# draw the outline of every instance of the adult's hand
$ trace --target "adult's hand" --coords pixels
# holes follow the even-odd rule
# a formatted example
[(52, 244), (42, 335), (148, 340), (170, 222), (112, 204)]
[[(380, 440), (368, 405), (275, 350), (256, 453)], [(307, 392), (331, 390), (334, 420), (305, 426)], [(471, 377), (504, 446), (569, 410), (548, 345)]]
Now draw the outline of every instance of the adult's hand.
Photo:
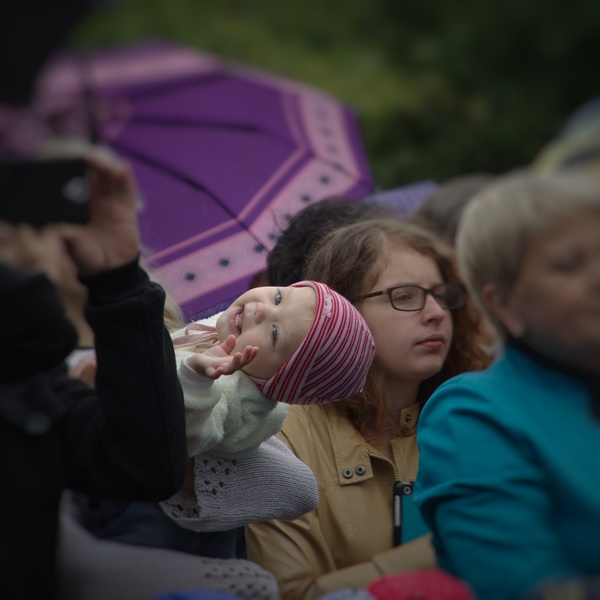
[(54, 281), (58, 280), (60, 252), (64, 252), (63, 243), (50, 226), (42, 228), (37, 228), (27, 223), (14, 224), (0, 220), (0, 261), (23, 270), (32, 275), (44, 272)]
[(139, 231), (137, 222), (138, 194), (130, 168), (111, 155), (100, 150), (93, 150), (87, 157), (91, 180), (91, 194), (89, 202), (90, 219), (86, 225), (76, 225), (64, 224), (60, 226), (61, 234), (81, 276), (91, 276), (126, 264), (134, 260), (139, 254)]

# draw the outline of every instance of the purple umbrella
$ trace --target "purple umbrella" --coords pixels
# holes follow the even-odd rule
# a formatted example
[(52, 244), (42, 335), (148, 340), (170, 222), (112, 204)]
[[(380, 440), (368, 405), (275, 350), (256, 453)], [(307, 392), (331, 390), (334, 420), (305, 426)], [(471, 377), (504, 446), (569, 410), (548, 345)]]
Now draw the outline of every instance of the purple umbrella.
[(35, 135), (44, 136), (50, 131), (96, 139), (109, 145), (132, 163), (143, 199), (140, 221), (142, 240), (152, 272), (179, 304), (188, 318), (205, 314), (246, 290), (253, 275), (263, 268), (278, 231), (292, 215), (314, 201), (330, 195), (344, 195), (359, 199), (371, 192), (372, 182), (354, 117), (345, 105), (328, 95), (305, 85), (226, 63), (217, 58), (172, 44), (154, 44), (93, 53), (85, 58), (64, 55), (50, 64), (41, 77), (35, 108), (48, 130)]

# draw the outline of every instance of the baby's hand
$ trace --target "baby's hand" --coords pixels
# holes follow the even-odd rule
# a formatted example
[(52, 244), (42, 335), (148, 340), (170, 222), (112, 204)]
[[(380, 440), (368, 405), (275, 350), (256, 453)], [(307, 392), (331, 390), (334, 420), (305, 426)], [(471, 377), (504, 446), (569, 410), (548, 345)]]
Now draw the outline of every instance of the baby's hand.
[(233, 355), (228, 354), (234, 349), (236, 339), (234, 335), (230, 335), (223, 343), (201, 353), (197, 353), (193, 355), (186, 360), (187, 365), (200, 374), (214, 380), (223, 375), (229, 375), (249, 364), (254, 359), (258, 352), (258, 347), (248, 346), (242, 352), (238, 352)]

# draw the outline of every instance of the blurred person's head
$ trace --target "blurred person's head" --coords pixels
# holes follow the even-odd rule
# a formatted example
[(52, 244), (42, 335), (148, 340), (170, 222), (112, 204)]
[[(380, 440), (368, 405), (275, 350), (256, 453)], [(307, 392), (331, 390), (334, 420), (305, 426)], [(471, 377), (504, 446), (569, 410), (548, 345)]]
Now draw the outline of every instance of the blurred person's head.
[(461, 270), (472, 293), (504, 338), (509, 336), (519, 338), (535, 350), (551, 358), (572, 366), (587, 369), (600, 369), (600, 186), (594, 182), (568, 175), (521, 173), (503, 177), (477, 195), (465, 212), (457, 238), (457, 248)]
[(410, 216), (409, 220), (425, 227), (443, 236), (449, 243), (454, 244), (455, 239), (462, 212), (472, 197), (493, 180), (493, 176), (486, 174), (473, 174), (455, 177), (445, 182), (434, 192), (424, 200)]
[[(411, 385), (418, 390), (418, 399), (423, 403), (438, 385), (450, 377), (465, 371), (486, 366), (489, 359), (477, 343), (477, 317), (473, 308), (464, 296), (461, 279), (455, 266), (453, 250), (427, 230), (394, 217), (372, 219), (337, 229), (328, 235), (311, 257), (305, 276), (324, 282), (355, 303), (372, 332), (376, 347), (375, 359), (362, 394), (341, 402), (337, 405), (363, 435), (388, 429), (393, 425), (390, 409), (396, 391)], [(396, 286), (406, 286), (392, 292), (385, 291)], [(425, 294), (419, 287), (431, 291)]]
[(279, 236), (276, 244), (267, 257), (267, 278), (270, 285), (290, 285), (303, 279), (303, 272), (307, 258), (311, 251), (322, 238), (330, 231), (336, 228), (372, 217), (388, 213), (383, 209), (342, 197), (327, 198), (307, 207), (292, 218), (287, 227)]

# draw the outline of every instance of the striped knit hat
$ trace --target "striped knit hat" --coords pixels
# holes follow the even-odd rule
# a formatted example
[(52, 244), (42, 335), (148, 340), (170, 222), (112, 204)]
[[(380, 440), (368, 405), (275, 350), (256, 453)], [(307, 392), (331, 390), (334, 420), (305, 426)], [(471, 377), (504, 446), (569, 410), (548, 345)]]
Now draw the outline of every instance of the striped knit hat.
[(312, 281), (304, 281), (292, 285), (295, 287), (311, 287), (316, 291), (317, 302), (314, 320), (304, 340), (292, 356), (272, 378), (259, 382), (259, 389), (268, 398), (290, 404), (316, 404), (330, 402), (351, 396), (362, 390), (375, 352), (374, 340), (362, 316), (350, 302), (324, 284)]

